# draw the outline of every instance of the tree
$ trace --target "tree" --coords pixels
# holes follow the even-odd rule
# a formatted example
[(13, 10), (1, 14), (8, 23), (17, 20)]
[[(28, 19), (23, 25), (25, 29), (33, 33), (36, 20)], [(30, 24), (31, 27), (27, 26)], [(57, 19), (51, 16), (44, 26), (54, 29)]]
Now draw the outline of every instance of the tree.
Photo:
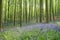
[(40, 22), (42, 22), (42, 18), (43, 10), (43, 0), (40, 0)]
[(10, 17), (9, 13), (10, 15), (10, 0), (8, 0), (8, 17), (7, 26), (10, 19), (9, 17)]
[(46, 0), (46, 21), (48, 24), (49, 20), (48, 17), (49, 19), (48, 14), (48, 0)]
[(52, 7), (52, 15), (53, 21), (55, 19), (54, 10), (54, 4), (53, 0), (51, 1), (52, 5), (51, 3)]
[(27, 0), (25, 0), (25, 13), (26, 23), (27, 25)]
[(32, 0), (29, 0), (29, 23), (31, 19), (31, 5), (30, 1)]
[(22, 0), (20, 0), (20, 28), (22, 25)]
[(16, 0), (15, 0), (15, 4), (14, 13), (14, 27), (15, 25), (16, 17), (15, 19), (16, 13)]
[(52, 5), (51, 1), (53, 0), (50, 0), (50, 22), (52, 20), (51, 17), (51, 12), (52, 8), (51, 10)]
[(0, 0), (0, 31), (2, 31), (2, 0)]
[(35, 10), (36, 18), (36, 22), (38, 22), (38, 18), (37, 7), (38, 4), (37, 3), (38, 0), (35, 0)]
[(5, 1), (5, 6), (4, 17), (4, 22), (8, 23), (7, 22), (6, 17), (6, 13), (7, 9), (6, 11), (7, 7), (6, 3), (7, 4)]

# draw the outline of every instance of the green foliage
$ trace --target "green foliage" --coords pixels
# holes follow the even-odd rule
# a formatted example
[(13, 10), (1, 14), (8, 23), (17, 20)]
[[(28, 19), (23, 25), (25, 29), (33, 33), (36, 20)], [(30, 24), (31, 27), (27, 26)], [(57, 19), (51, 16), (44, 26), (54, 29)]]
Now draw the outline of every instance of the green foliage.
[(60, 27), (60, 22), (56, 22), (58, 26), (59, 25)]
[(58, 31), (51, 29), (49, 31), (45, 32), (42, 33), (42, 30), (38, 28), (39, 29), (34, 29), (30, 31), (27, 32), (23, 32), (19, 30), (15, 31), (6, 31), (4, 34), (0, 33), (0, 37), (3, 37), (4, 39), (5, 40), (60, 40), (60, 31)]
[[(59, 8), (60, 5), (60, 1), (58, 0), (41, 0), (43, 1), (39, 0), (3, 0), (2, 3), (2, 17), (3, 23), (7, 24), (7, 25), (11, 25), (9, 24), (12, 23), (14, 27), (16, 24), (22, 24), (23, 26), (24, 22), (26, 24), (32, 23), (30, 24), (35, 23), (39, 23), (40, 21), (43, 22), (49, 22), (53, 20), (54, 20), (55, 16), (58, 14), (59, 15), (60, 6)], [(2, 25), (6, 26), (4, 24)], [(8, 1), (9, 1), (9, 2), (8, 3)], [(5, 22), (6, 22), (7, 23), (5, 23)]]

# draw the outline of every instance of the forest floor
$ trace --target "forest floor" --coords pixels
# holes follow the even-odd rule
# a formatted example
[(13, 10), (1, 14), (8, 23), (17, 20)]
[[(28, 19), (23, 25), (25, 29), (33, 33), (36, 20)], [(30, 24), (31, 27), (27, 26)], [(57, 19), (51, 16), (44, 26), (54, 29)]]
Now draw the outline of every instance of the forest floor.
[(59, 26), (55, 23), (48, 24), (44, 23), (46, 24), (42, 23), (36, 23), (36, 24), (25, 26), (20, 27), (8, 28), (4, 29), (3, 32), (7, 31), (8, 30), (14, 31), (18, 30), (25, 31), (29, 31), (35, 28), (41, 28), (44, 32), (44, 29), (48, 30), (52, 28), (55, 30), (60, 30), (60, 26)]
[[(22, 26), (23, 27), (5, 28), (4, 30), (2, 30), (2, 32), (3, 34), (2, 34), (4, 37), (1, 37), (0, 39), (4, 39), (5, 37), (8, 37), (6, 39), (12, 38), (13, 37), (13, 40), (14, 40), (15, 35), (16, 36), (16, 39), (21, 37), (19, 37), (19, 34), (20, 36), (24, 34), (24, 32), (26, 32), (29, 33), (29, 31), (32, 31), (34, 34), (35, 35), (35, 32), (33, 32), (34, 29), (36, 29), (37, 31), (39, 31), (37, 34), (39, 33), (39, 34), (41, 33), (44, 34), (47, 33), (50, 29), (53, 29), (54, 31), (59, 31), (60, 32), (60, 26), (59, 26), (60, 24), (58, 25), (57, 23), (49, 23), (48, 25), (47, 23), (36, 23), (37, 24), (27, 25), (27, 26)], [(27, 35), (26, 33), (23, 37), (23, 38), (26, 37), (25, 35)], [(41, 31), (38, 30), (41, 28)], [(43, 38), (46, 38), (43, 36)], [(29, 36), (30, 34), (28, 35)], [(53, 33), (53, 31), (52, 32)], [(58, 37), (60, 37), (58, 36)], [(40, 33), (39, 32), (40, 32)], [(51, 33), (51, 32), (50, 32)], [(52, 35), (53, 35), (53, 34)], [(59, 34), (60, 35), (60, 34)], [(36, 36), (37, 37), (37, 36)], [(19, 40), (20, 40), (20, 39)]]

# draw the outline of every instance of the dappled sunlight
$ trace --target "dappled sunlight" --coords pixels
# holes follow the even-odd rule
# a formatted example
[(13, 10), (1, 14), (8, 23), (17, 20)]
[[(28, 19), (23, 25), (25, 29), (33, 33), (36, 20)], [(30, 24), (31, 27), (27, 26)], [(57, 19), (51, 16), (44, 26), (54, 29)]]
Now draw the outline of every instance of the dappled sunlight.
[(45, 11), (45, 7), (46, 7), (44, 2), (43, 4), (43, 8)]

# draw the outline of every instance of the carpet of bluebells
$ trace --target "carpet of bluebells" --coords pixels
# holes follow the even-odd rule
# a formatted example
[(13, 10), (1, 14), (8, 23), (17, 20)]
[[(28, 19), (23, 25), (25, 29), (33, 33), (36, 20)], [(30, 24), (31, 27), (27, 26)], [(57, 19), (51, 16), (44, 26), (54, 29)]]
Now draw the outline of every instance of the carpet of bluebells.
[(15, 30), (15, 28), (7, 31), (1, 32), (0, 33), (0, 40), (60, 40), (60, 24), (58, 23), (56, 24), (37, 24), (30, 26), (20, 28), (16, 28)]

